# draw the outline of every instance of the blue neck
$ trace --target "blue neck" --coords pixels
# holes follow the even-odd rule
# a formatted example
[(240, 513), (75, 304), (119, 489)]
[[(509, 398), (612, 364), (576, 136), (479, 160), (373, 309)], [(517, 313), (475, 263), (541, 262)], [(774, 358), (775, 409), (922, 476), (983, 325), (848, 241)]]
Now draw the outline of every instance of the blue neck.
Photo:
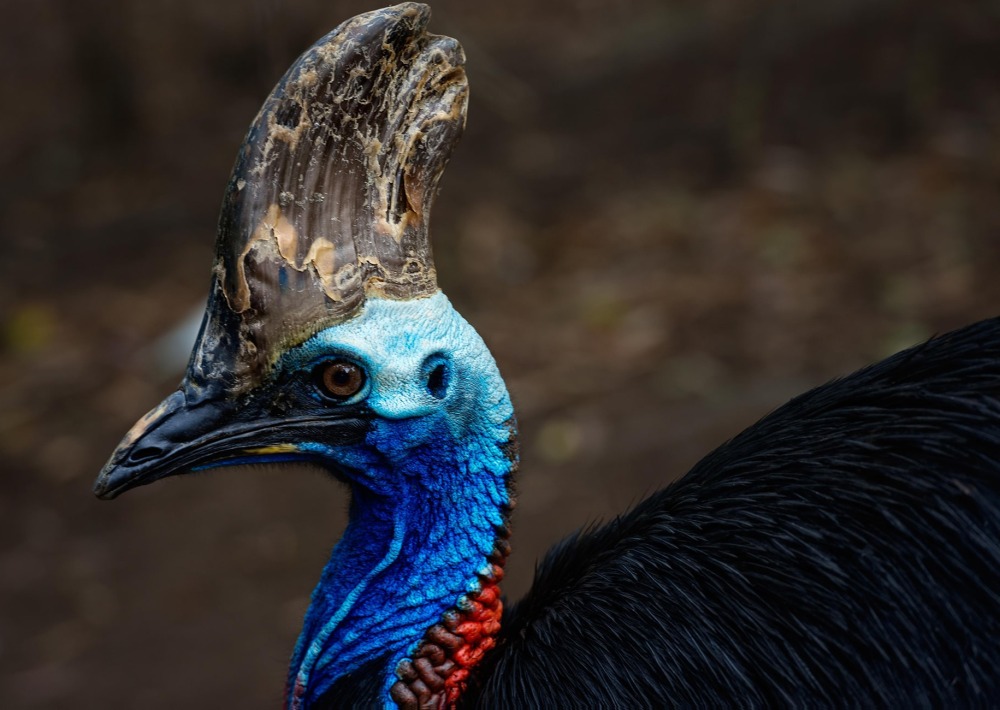
[(371, 414), (372, 425), (363, 443), (334, 446), (316, 440), (295, 443), (297, 453), (326, 460), (352, 484), (350, 522), (315, 590), (292, 661), (289, 677), (291, 709), (307, 708), (337, 682), (363, 666), (366, 677), (372, 673), (372, 662), (382, 658), (378, 689), (386, 706), (392, 705), (389, 693), (399, 661), (413, 653), (425, 634), (464, 594), (479, 590), (478, 574), (484, 573), (509, 507), (508, 482), (517, 462), (513, 447), (513, 408), (496, 364), (480, 337), (440, 292), (428, 297), (404, 301), (370, 297), (358, 316), (324, 330), (285, 354), (275, 366), (275, 378), (287, 373), (311, 373), (328, 358), (349, 358), (367, 371), (366, 389), (360, 395)]
[[(468, 447), (443, 447), (440, 439), (409, 451), (403, 466), (380, 472), (369, 463), (364, 476), (398, 483), (389, 490), (372, 491), (364, 485), (353, 484), (350, 521), (317, 586), (292, 660), (290, 681), (303, 689), (306, 708), (339, 678), (374, 658), (385, 657), (381, 693), (389, 704), (388, 688), (396, 679), (393, 673), (400, 660), (411, 654), (427, 630), (466, 592), (473, 591), (496, 542), (497, 528), (505, 526), (509, 500), (507, 486), (512, 463), (502, 451), (512, 434), (505, 426), (494, 428), (491, 442), (473, 442)], [(387, 438), (399, 441), (399, 422), (377, 425), (371, 439)], [(418, 419), (411, 427), (427, 426)]]

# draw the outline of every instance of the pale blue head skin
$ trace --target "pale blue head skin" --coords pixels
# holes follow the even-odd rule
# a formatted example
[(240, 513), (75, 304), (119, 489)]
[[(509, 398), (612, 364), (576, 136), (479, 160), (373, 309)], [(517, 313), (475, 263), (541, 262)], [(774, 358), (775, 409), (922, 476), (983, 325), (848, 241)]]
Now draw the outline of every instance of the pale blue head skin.
[[(477, 572), (484, 572), (509, 503), (508, 482), (514, 466), (508, 445), (513, 436), (513, 407), (494, 360), (477, 332), (456, 312), (442, 292), (429, 297), (405, 302), (369, 297), (360, 315), (325, 330), (285, 354), (276, 365), (274, 377), (292, 370), (311, 371), (324, 361), (345, 358), (363, 367), (367, 374), (366, 385), (350, 402), (363, 401), (375, 414), (373, 426), (362, 445), (332, 447), (320, 441), (297, 442), (298, 448), (328, 462), (352, 484), (351, 520), (316, 588), (289, 669), (289, 687), (299, 686), (301, 700), (291, 700), (291, 707), (309, 707), (339, 678), (375, 658), (386, 657), (382, 691), (386, 707), (395, 707), (388, 694), (398, 662), (412, 653), (426, 631), (465, 593), (478, 589)], [(448, 369), (444, 384), (428, 375), (441, 363)]]

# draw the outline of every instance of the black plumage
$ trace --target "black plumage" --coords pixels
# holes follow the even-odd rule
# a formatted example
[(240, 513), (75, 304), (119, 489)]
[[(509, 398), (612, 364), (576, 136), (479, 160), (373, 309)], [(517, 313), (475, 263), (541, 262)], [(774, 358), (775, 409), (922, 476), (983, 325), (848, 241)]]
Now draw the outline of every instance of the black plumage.
[(382, 708), (380, 697), (380, 673), (385, 664), (387, 659), (379, 657), (370, 660), (355, 671), (339, 678), (323, 695), (318, 701), (311, 706), (312, 710), (334, 710), (356, 708)]
[(1000, 701), (1000, 431), (1000, 319), (992, 319), (937, 338), (797, 397), (707, 456), (684, 477), (609, 524), (571, 537), (547, 554), (530, 593), (505, 616), (498, 648), (486, 659), (466, 704), (483, 708), (700, 706), (858, 706), (947, 707), (988, 706)]

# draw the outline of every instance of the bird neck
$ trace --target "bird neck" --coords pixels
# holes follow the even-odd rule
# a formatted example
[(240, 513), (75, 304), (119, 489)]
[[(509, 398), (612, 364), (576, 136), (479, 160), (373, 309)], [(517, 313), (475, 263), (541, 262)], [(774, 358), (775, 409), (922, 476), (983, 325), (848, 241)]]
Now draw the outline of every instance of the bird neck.
[[(496, 588), (509, 547), (507, 522), (512, 503), (509, 487), (517, 462), (514, 428), (508, 410), (508, 420), (500, 426), (477, 427), (486, 433), (462, 446), (436, 439), (411, 451), (402, 462), (369, 465), (365, 476), (399, 482), (390, 492), (353, 484), (349, 523), (316, 588), (290, 668), (288, 706), (293, 709), (306, 708), (341, 681), (348, 681), (373, 659), (380, 659), (375, 679), (367, 677), (361, 682), (378, 684), (377, 698), (389, 708), (400, 693), (408, 692), (406, 677), (414, 678), (412, 661), (426, 656), (438, 670), (442, 693), (453, 701), (461, 694), (469, 669), (492, 644), (492, 637), (499, 629), (500, 602)], [(453, 633), (460, 623), (473, 621), (480, 626), (469, 641)]]

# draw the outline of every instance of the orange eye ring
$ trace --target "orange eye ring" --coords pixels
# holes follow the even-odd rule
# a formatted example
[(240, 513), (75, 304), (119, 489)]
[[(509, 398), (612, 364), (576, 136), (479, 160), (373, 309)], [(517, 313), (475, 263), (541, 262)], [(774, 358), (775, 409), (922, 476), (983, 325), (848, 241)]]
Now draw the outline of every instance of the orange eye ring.
[(348, 399), (358, 393), (364, 386), (366, 379), (364, 370), (355, 363), (345, 360), (336, 360), (320, 366), (318, 374), (318, 384), (326, 395), (332, 398), (340, 400)]

